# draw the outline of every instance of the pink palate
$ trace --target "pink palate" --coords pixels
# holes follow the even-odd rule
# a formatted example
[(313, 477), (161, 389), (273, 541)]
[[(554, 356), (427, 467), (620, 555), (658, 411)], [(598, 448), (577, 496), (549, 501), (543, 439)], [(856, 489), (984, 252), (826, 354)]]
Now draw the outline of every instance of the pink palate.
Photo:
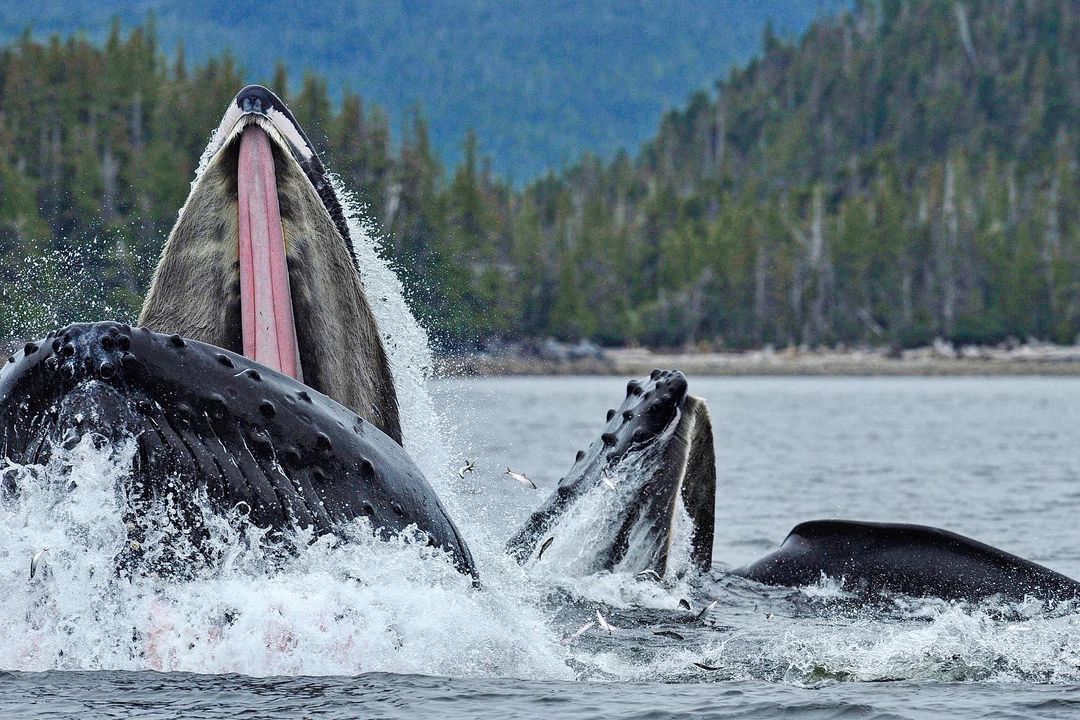
[(256, 125), (249, 125), (243, 132), (240, 142), (238, 176), (239, 245), (243, 354), (252, 360), (302, 381), (302, 377), (276, 183), (273, 153), (267, 133)]

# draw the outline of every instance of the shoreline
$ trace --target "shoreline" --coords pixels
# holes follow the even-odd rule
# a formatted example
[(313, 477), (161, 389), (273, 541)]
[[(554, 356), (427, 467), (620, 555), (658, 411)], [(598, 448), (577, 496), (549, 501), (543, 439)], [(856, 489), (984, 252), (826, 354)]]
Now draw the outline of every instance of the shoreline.
[(1064, 376), (1080, 376), (1080, 346), (1027, 345), (1011, 348), (968, 347), (955, 350), (942, 344), (892, 353), (886, 349), (835, 350), (831, 349), (787, 349), (775, 351), (769, 349), (740, 352), (657, 351), (640, 348), (617, 348), (599, 349), (587, 355), (579, 356), (510, 352), (462, 354), (438, 357), (436, 376), (520, 376), (597, 375), (638, 376), (647, 374), (654, 368), (676, 368), (689, 375), (708, 376)]

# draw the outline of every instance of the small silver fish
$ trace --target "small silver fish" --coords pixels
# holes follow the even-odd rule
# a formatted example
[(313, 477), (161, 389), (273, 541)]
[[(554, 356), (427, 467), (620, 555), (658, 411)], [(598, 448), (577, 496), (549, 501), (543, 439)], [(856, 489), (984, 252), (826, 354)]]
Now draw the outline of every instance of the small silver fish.
[(718, 600), (714, 600), (714, 601), (697, 613), (695, 619), (699, 620), (709, 611), (718, 604)]
[(639, 580), (654, 580), (658, 582), (662, 580), (661, 576), (653, 568), (638, 572), (634, 577)]
[(691, 663), (701, 669), (709, 671), (717, 671), (721, 669), (720, 667), (698, 662)]
[(36, 576), (38, 566), (44, 554), (48, 552), (48, 548), (43, 548), (33, 555), (31, 560), (29, 577), (32, 579)]
[(591, 628), (596, 625), (596, 621), (589, 621), (575, 632), (562, 638), (561, 644), (566, 645), (571, 643)]
[(619, 629), (618, 628), (609, 624), (602, 614), (597, 609), (596, 614), (598, 623), (600, 628), (606, 631), (610, 634), (615, 630)]
[(514, 471), (507, 467), (505, 474), (509, 476), (524, 486), (533, 489), (537, 489), (535, 483), (522, 473)]
[(601, 472), (601, 479), (608, 489), (615, 490), (619, 479), (609, 474), (605, 467)]
[(544, 553), (550, 546), (554, 540), (554, 536), (551, 536), (542, 544), (539, 551), (537, 555), (538, 562), (542, 557)]
[(458, 477), (463, 480), (466, 473), (473, 472), (475, 466), (472, 461), (466, 460), (465, 465), (460, 468), (457, 473)]
[(660, 631), (655, 631), (652, 635), (659, 636), (669, 638), (675, 640), (681, 641), (685, 639), (683, 635), (671, 630), (664, 630)]

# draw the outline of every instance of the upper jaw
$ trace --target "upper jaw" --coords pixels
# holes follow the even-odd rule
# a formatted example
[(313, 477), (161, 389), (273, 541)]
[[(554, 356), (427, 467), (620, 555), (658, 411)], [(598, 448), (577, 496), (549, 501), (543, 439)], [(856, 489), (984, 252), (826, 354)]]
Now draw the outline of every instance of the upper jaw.
[(349, 247), (355, 265), (356, 259), (352, 249), (351, 235), (342, 205), (317, 152), (289, 109), (279, 97), (263, 86), (249, 85), (241, 90), (230, 104), (201, 158), (197, 178), (219, 153), (232, 144), (249, 124), (258, 123), (278, 146), (284, 149), (299, 166), (330, 216), (339, 234)]
[(295, 160), (308, 172), (304, 164), (317, 163), (320, 176), (325, 172), (306, 135), (284, 103), (271, 91), (259, 85), (249, 85), (240, 91), (229, 106), (204, 154), (204, 160), (213, 157), (249, 124), (257, 121), (281, 145), (289, 149)]

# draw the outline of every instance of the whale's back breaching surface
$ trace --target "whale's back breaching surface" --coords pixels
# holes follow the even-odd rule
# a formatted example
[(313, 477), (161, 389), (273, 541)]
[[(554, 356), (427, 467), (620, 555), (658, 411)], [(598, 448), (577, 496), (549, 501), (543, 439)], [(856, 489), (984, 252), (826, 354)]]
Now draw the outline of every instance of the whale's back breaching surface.
[[(308, 527), (318, 535), (346, 531), (355, 520), (366, 520), (372, 528), (397, 533), (415, 524), (431, 544), (446, 550), (462, 572), (474, 572), (472, 556), (426, 479), (396, 442), (346, 408), (305, 385), (226, 350), (191, 340), (109, 322), (68, 326), (25, 348), (0, 371), (0, 426), (3, 455), (18, 464), (47, 464), (56, 446), (69, 447), (88, 436), (106, 444), (133, 438), (138, 446), (122, 489), (132, 505), (128, 523), (132, 543), (121, 565), (138, 565), (145, 519), (159, 517), (151, 510), (165, 502), (181, 534), (197, 539), (201, 531), (199, 512), (202, 501), (220, 513), (240, 507), (254, 525), (275, 531)], [(174, 573), (211, 558), (183, 557), (150, 571)]]
[(777, 549), (752, 564), (734, 569), (732, 573), (769, 585), (798, 586), (815, 585), (825, 576), (836, 580), (847, 590), (871, 597), (887, 592), (918, 596), (933, 596), (958, 600), (978, 600), (996, 595), (1014, 601), (1021, 601), (1027, 596), (1041, 599), (1066, 600), (1080, 597), (1080, 583), (1045, 567), (970, 538), (942, 529), (910, 524), (864, 522), (839, 520), (821, 520), (801, 523), (792, 530)]
[[(712, 562), (716, 476), (711, 422), (705, 402), (687, 394), (687, 382), (681, 372), (655, 370), (645, 381), (630, 380), (623, 404), (608, 412), (606, 429), (587, 451), (579, 452), (572, 468), (556, 490), (509, 541), (507, 550), (522, 562), (539, 555), (546, 539), (558, 535), (559, 551), (552, 545), (552, 554), (567, 559), (570, 572), (585, 574), (605, 569), (633, 572), (651, 570), (661, 575), (685, 569), (684, 559), (705, 570)], [(689, 557), (677, 558), (674, 554), (687, 548)], [(677, 547), (681, 536), (686, 548)]]
[(394, 384), (379, 328), (363, 288), (341, 205), (318, 157), (286, 106), (267, 89), (252, 85), (240, 92), (226, 113), (207, 150), (206, 159), (166, 244), (142, 309), (139, 323), (156, 331), (176, 334), (242, 353), (245, 346), (240, 265), (242, 232), (240, 196), (242, 192), (240, 153), (244, 136), (256, 127), (266, 133), (273, 156), (272, 191), (276, 191), (277, 208), (271, 221), (279, 223), (284, 247), (302, 381), (356, 412), (399, 443), (402, 439)]

